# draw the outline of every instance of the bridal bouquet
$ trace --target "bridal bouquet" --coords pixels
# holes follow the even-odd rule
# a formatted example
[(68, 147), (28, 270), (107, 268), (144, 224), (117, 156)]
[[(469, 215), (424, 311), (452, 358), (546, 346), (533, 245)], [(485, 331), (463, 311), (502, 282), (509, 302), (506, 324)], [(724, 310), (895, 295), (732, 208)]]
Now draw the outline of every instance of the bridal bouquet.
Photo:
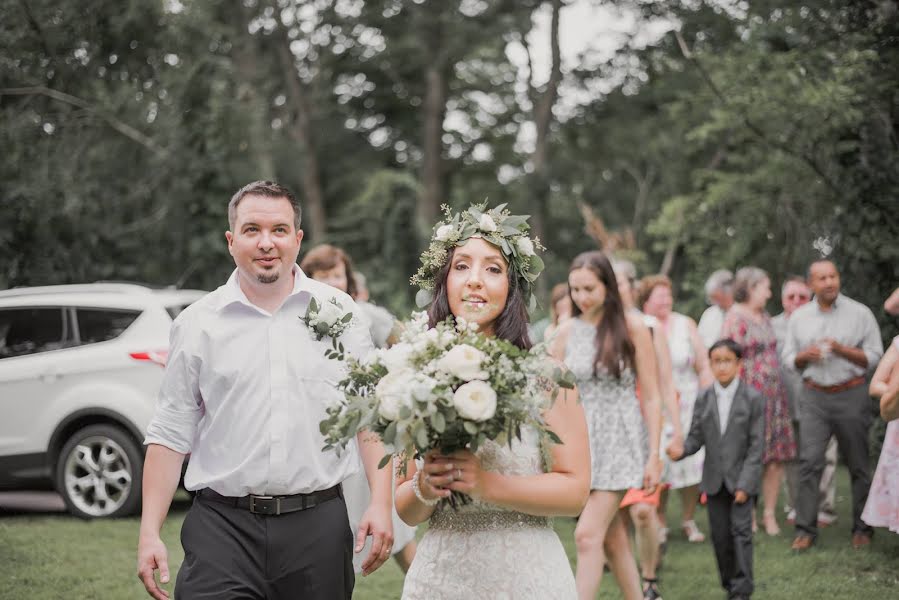
[[(327, 409), (327, 418), (319, 424), (326, 443), (325, 449), (341, 448), (361, 430), (368, 430), (380, 436), (388, 452), (379, 466), (386, 466), (394, 452), (417, 458), (433, 448), (447, 453), (466, 448), (474, 452), (488, 440), (511, 444), (513, 439), (521, 439), (522, 426), (530, 426), (555, 443), (562, 442), (545, 424), (541, 414), (552, 402), (558, 387), (573, 387), (573, 381), (550, 360), (543, 344), (525, 351), (504, 340), (476, 333), (476, 325), (450, 319), (429, 330), (427, 315), (420, 312), (405, 328), (398, 343), (390, 348), (376, 351), (363, 363), (348, 357), (348, 375), (338, 385), (344, 396), (341, 402)], [(339, 348), (328, 354), (334, 358)]]

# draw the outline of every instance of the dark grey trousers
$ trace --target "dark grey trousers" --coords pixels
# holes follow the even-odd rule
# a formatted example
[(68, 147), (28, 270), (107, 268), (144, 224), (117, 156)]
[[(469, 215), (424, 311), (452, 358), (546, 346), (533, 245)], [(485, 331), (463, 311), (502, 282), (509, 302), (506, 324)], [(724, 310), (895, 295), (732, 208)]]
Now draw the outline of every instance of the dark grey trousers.
[(342, 495), (309, 509), (276, 516), (264, 516), (208, 499), (204, 500), (201, 495), (196, 497), (183, 522), (181, 536), (185, 557), (176, 579), (175, 600), (350, 600), (353, 590), (352, 537), (345, 503)]
[(743, 504), (734, 504), (734, 496), (723, 486), (717, 494), (707, 496), (707, 508), (712, 540), (722, 586), (727, 591), (729, 596), (751, 596), (754, 590), (753, 569), (752, 516), (755, 500), (753, 496)]
[(860, 532), (871, 533), (872, 529), (860, 519), (866, 502), (871, 481), (868, 437), (872, 419), (872, 409), (866, 385), (862, 384), (846, 391), (832, 394), (813, 390), (803, 386), (799, 398), (801, 404), (800, 439), (800, 477), (797, 502), (796, 528), (797, 534), (815, 538), (817, 534), (817, 515), (820, 498), (819, 485), (826, 462), (825, 453), (831, 434), (836, 437), (841, 453), (845, 457), (851, 478), (853, 522), (853, 533)]

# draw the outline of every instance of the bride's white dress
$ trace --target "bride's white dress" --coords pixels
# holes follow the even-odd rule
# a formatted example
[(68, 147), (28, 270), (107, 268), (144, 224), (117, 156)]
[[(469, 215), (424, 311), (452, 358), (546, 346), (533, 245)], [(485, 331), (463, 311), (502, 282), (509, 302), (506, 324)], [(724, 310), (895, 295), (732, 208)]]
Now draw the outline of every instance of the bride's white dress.
[[(442, 503), (431, 517), (428, 529), (418, 546), (417, 554), (406, 576), (402, 600), (572, 600), (576, 598), (576, 588), (569, 561), (549, 518), (529, 515), (474, 500), (456, 511)], [(522, 442), (514, 441), (512, 447), (489, 442), (478, 451), (483, 469), (513, 475), (533, 475), (543, 472), (543, 463), (536, 433), (525, 429)]]

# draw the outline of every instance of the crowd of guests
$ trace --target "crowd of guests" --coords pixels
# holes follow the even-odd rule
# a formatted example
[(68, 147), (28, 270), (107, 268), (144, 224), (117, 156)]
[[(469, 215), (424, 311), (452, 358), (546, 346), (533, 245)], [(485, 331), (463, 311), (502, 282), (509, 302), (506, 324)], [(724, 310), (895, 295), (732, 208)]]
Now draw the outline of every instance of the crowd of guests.
[[(553, 289), (550, 326), (542, 334), (545, 340), (566, 345), (565, 361), (576, 376), (587, 416), (596, 411), (591, 433), (594, 484), (598, 510), (585, 509), (576, 532), (580, 597), (593, 598), (602, 575), (595, 565), (607, 562), (627, 598), (661, 598), (656, 574), (669, 530), (664, 517), (668, 489), (680, 490), (682, 510), (680, 528), (689, 542), (704, 543), (705, 535), (693, 518), (702, 493), (708, 508), (711, 535), (722, 583), (731, 598), (752, 595), (751, 534), (757, 530), (756, 504), (761, 504), (760, 526), (772, 537), (782, 534), (776, 510), (782, 487), (786, 493), (786, 521), (796, 528), (791, 548), (800, 553), (814, 545), (820, 529), (835, 522), (835, 473), (838, 451), (848, 467), (852, 490), (852, 548), (860, 549), (870, 544), (874, 526), (899, 533), (899, 421), (890, 421), (873, 481), (870, 472), (869, 433), (875, 415), (869, 397), (878, 398), (885, 421), (899, 417), (899, 337), (884, 354), (880, 331), (871, 309), (841, 293), (837, 264), (826, 259), (812, 262), (805, 277), (789, 275), (780, 287), (783, 312), (771, 318), (766, 309), (773, 294), (770, 276), (757, 267), (714, 271), (704, 286), (709, 306), (698, 323), (674, 311), (673, 282), (659, 274), (637, 279), (634, 264), (620, 259), (609, 262), (615, 277), (596, 267), (592, 278), (585, 274), (582, 256), (572, 263), (568, 284), (573, 311), (560, 284)], [(604, 471), (624, 473), (623, 461), (642, 456), (633, 445), (652, 450), (652, 429), (660, 405), (664, 420), (658, 446), (665, 457), (660, 485), (653, 490), (595, 476)], [(640, 318), (654, 340), (656, 383), (650, 390), (633, 382), (641, 367), (612, 332), (624, 331), (614, 325), (621, 309)], [(621, 364), (629, 375), (588, 368), (591, 349), (599, 354), (619, 349), (602, 364)], [(640, 575), (634, 573), (627, 527), (633, 527)], [(899, 289), (884, 304), (888, 313), (899, 314)], [(640, 414), (627, 413), (635, 393), (640, 398)], [(637, 339), (637, 326), (629, 323), (626, 331)], [(602, 265), (601, 253), (593, 253), (593, 264)], [(599, 302), (603, 308), (597, 313), (590, 311)]]
[[(847, 464), (852, 486), (852, 548), (868, 546), (875, 526), (899, 532), (899, 421), (891, 420), (872, 484), (869, 461), (869, 432), (874, 416), (869, 397), (879, 398), (883, 419), (899, 418), (899, 337), (884, 351), (878, 324), (869, 308), (841, 293), (838, 267), (830, 260), (812, 262), (805, 277), (787, 276), (780, 288), (781, 313), (771, 318), (766, 309), (773, 295), (770, 275), (756, 267), (714, 271), (704, 286), (709, 306), (698, 323), (674, 310), (675, 286), (666, 275), (650, 275), (639, 280), (633, 263), (593, 251), (578, 255), (571, 263), (567, 281), (552, 288), (548, 320), (532, 329), (532, 335), (547, 342), (554, 357), (575, 375), (591, 441), (592, 492), (576, 526), (577, 567), (575, 576), (579, 598), (595, 598), (606, 566), (612, 571), (626, 600), (662, 598), (657, 575), (670, 530), (680, 531), (690, 543), (707, 541), (695, 517), (700, 502), (707, 504), (710, 535), (723, 587), (730, 598), (748, 598), (753, 594), (752, 535), (757, 529), (757, 505), (761, 504), (760, 526), (770, 537), (782, 534), (776, 507), (783, 487), (787, 522), (796, 528), (791, 548), (802, 552), (814, 545), (820, 529), (835, 522), (835, 474), (838, 452)], [(365, 281), (344, 250), (323, 244), (307, 253), (300, 266), (306, 274), (353, 295), (368, 318), (376, 347), (390, 345), (396, 320), (389, 312), (369, 302)], [(405, 571), (415, 555), (414, 531), (395, 518), (395, 559)], [(366, 484), (363, 477), (346, 485), (349, 511), (366, 506)], [(681, 507), (680, 523), (667, 523), (666, 504), (670, 490), (678, 490)], [(899, 313), (899, 289), (884, 303), (888, 312)]]

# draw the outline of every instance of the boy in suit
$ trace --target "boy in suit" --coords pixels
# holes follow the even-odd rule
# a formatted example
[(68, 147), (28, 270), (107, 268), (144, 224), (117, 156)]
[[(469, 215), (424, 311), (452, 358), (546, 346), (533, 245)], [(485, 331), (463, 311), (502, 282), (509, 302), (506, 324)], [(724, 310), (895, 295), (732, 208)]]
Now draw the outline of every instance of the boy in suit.
[(707, 450), (700, 489), (707, 495), (707, 506), (713, 544), (721, 580), (730, 600), (748, 599), (753, 591), (751, 521), (760, 480), (764, 439), (764, 399), (757, 391), (741, 381), (738, 376), (741, 367), (742, 347), (730, 338), (714, 342), (709, 351), (711, 367), (716, 380), (712, 386), (700, 392), (694, 410), (690, 431), (681, 448), (671, 444), (665, 451), (672, 460), (679, 460), (696, 452), (705, 445)]

